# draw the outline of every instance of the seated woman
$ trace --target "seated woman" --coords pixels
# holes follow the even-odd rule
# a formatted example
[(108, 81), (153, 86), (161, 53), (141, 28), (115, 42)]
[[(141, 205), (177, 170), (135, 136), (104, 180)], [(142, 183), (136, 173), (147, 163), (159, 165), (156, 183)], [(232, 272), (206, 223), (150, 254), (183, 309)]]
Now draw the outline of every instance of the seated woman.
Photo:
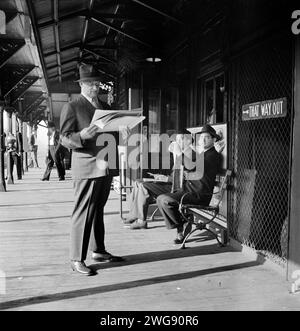
[(131, 196), (131, 202), (129, 215), (124, 222), (125, 225), (130, 225), (130, 229), (134, 230), (139, 229), (146, 229), (148, 225), (147, 220), (148, 207), (150, 202), (162, 194), (171, 192), (176, 190), (180, 185), (177, 180), (173, 179), (178, 177), (176, 172), (179, 170), (178, 163), (182, 161), (182, 155), (186, 156), (184, 160), (192, 158), (192, 138), (190, 132), (185, 130), (181, 133), (176, 135), (176, 140), (170, 144), (169, 151), (173, 154), (174, 164), (173, 171), (169, 176), (161, 175), (154, 175), (154, 181), (145, 181), (141, 180), (135, 181)]
[(221, 164), (221, 157), (214, 147), (214, 143), (220, 138), (214, 129), (209, 125), (204, 125), (200, 133), (198, 142), (202, 151), (196, 162), (196, 171), (189, 172), (185, 172), (185, 178), (182, 189), (179, 190), (173, 193), (165, 193), (158, 196), (157, 203), (159, 209), (165, 220), (166, 225), (168, 229), (177, 229), (177, 238), (174, 240), (175, 244), (181, 244), (186, 236), (190, 231), (190, 223), (184, 223), (178, 209), (180, 200), (184, 194), (191, 193), (184, 198), (184, 203), (191, 204), (209, 205), (213, 192), (215, 180)]

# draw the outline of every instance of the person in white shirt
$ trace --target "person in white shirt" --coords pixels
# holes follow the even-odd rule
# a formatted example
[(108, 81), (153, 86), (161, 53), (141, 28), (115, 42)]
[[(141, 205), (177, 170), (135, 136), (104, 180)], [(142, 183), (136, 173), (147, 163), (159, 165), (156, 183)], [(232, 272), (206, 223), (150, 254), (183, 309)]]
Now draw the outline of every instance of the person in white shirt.
[(42, 181), (49, 181), (51, 172), (54, 165), (55, 164), (56, 166), (59, 179), (59, 181), (61, 181), (65, 180), (65, 170), (63, 161), (62, 148), (59, 133), (56, 129), (55, 126), (54, 122), (50, 122), (49, 121), (48, 126), (49, 146), (47, 160), (47, 166), (45, 172), (43, 176)]
[(184, 160), (184, 164), (188, 166), (189, 161), (192, 161), (193, 151), (191, 143), (192, 143), (192, 138), (190, 132), (183, 130), (176, 135), (176, 140), (170, 144), (168, 150), (172, 154), (174, 166), (172, 170), (170, 170), (170, 175), (168, 176), (160, 174), (153, 174), (154, 178), (153, 181), (147, 181), (139, 180), (135, 181), (131, 195), (131, 199), (130, 212), (125, 220), (123, 221), (125, 226), (130, 226), (130, 229), (134, 230), (141, 229), (145, 229), (148, 227), (147, 216), (149, 203), (162, 194), (173, 192), (181, 187), (181, 166)]

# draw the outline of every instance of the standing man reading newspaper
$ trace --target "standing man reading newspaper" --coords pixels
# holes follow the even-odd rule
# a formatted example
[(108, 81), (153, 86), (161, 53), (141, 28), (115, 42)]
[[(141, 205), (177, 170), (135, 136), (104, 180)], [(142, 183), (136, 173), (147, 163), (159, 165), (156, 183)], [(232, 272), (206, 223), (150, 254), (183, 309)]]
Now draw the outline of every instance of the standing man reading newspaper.
[[(105, 261), (114, 262), (123, 261), (123, 258), (112, 255), (106, 251), (104, 241), (105, 231), (103, 217), (103, 211), (109, 195), (112, 179), (108, 166), (106, 161), (97, 159), (98, 152), (105, 146), (97, 146), (97, 141), (99, 128), (91, 123), (96, 108), (99, 109), (108, 109), (108, 105), (102, 103), (97, 99), (100, 83), (100, 78), (98, 73), (93, 66), (85, 65), (80, 66), (80, 78), (78, 81), (81, 88), (81, 94), (77, 99), (72, 101), (65, 105), (62, 111), (60, 121), (60, 126), (62, 137), (62, 145), (73, 150), (72, 157), (72, 175), (74, 180), (75, 198), (75, 205), (71, 220), (71, 246), (70, 250), (71, 266), (73, 270), (88, 276), (94, 274), (94, 271), (86, 266), (84, 262), (87, 256), (88, 247), (92, 252), (92, 258), (96, 261), (100, 262)], [(123, 138), (126, 134), (123, 131)]]

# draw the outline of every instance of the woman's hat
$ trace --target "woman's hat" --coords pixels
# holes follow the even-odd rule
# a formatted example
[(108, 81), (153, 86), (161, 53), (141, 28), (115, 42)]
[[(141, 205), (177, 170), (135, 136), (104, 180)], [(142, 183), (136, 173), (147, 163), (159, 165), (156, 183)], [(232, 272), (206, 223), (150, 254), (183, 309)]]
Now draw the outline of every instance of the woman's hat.
[(98, 71), (96, 69), (93, 65), (90, 65), (84, 64), (80, 66), (79, 71), (79, 76), (80, 78), (75, 82), (80, 82), (95, 81), (99, 81), (101, 78)]
[(185, 128), (182, 128), (178, 130), (177, 133), (178, 134), (192, 135), (190, 134), (192, 133)]
[(208, 124), (205, 124), (202, 128), (200, 132), (199, 132), (196, 134), (209, 133), (214, 139), (215, 137), (217, 141), (221, 139), (221, 137), (216, 133), (215, 129)]

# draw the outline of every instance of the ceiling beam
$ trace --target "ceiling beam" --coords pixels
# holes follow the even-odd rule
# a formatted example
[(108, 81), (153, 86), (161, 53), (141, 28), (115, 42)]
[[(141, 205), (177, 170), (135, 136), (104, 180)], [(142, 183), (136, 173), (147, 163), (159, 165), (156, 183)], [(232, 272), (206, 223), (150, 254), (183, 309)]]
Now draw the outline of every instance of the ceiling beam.
[(56, 54), (58, 66), (57, 65), (59, 80), (60, 83), (62, 80), (61, 65), (60, 46), (59, 36), (58, 23), (59, 23), (58, 18), (58, 0), (53, 0), (53, 14), (55, 22), (54, 27), (55, 44), (56, 48)]
[[(78, 57), (74, 57), (69, 59), (65, 61), (62, 61), (60, 65), (61, 66), (62, 66), (69, 63), (74, 62), (78, 62), (79, 58)], [(51, 70), (57, 68), (58, 64), (54, 64), (56, 65), (48, 66), (47, 65), (47, 70)]]
[(32, 25), (35, 39), (38, 50), (40, 60), (42, 67), (43, 72), (47, 87), (48, 89), (48, 78), (47, 74), (45, 61), (43, 56), (42, 45), (40, 36), (39, 31), (37, 27), (37, 22), (35, 14), (34, 6), (32, 0), (26, 0), (26, 2), (28, 10)]
[[(80, 10), (69, 14), (61, 16), (58, 17), (58, 21), (59, 23), (76, 17), (83, 17), (87, 16), (88, 11), (86, 10)], [(53, 19), (46, 21), (38, 24), (38, 28), (41, 29), (46, 28), (50, 26), (55, 24), (57, 22)]]
[(130, 34), (129, 34), (117, 27), (116, 27), (100, 18), (93, 15), (91, 18), (95, 22), (107, 27), (108, 28), (113, 30), (117, 32), (122, 35), (126, 36), (126, 37), (131, 39), (147, 47), (152, 48), (153, 48), (152, 45), (149, 44), (135, 37)]
[[(73, 68), (65, 69), (67, 70), (62, 70), (62, 76), (70, 72), (74, 72), (78, 69), (74, 67)], [(49, 79), (52, 79), (57, 77), (58, 76), (57, 72), (56, 74), (52, 74), (54, 75), (49, 76)]]
[(87, 38), (88, 28), (89, 28), (90, 16), (93, 10), (95, 0), (90, 0), (89, 3), (88, 8), (88, 12), (86, 17), (85, 18), (84, 26), (83, 31), (81, 42), (81, 50), (80, 48), (79, 58), (81, 59), (83, 55), (83, 52)]
[[(133, 15), (128, 14), (124, 15), (120, 15), (113, 13), (107, 13), (97, 12), (97, 11), (93, 13), (98, 17), (104, 19), (110, 19), (122, 21), (155, 21), (155, 18), (148, 16), (149, 17), (144, 17)], [(69, 14), (65, 15), (59, 17), (58, 21), (61, 22), (72, 19), (76, 17), (86, 17), (90, 14), (88, 10), (80, 10)], [(55, 21), (56, 20), (52, 19), (38, 24), (38, 29), (42, 29), (46, 28), (55, 24)]]
[[(75, 48), (81, 48), (82, 46), (81, 42), (80, 41), (76, 41), (66, 46), (62, 46), (60, 49), (60, 52), (63, 52), (70, 49)], [(98, 36), (87, 40), (86, 43), (86, 44), (98, 41), (98, 40), (106, 38), (106, 35), (101, 35), (103, 36)], [(102, 46), (92, 45), (92, 47), (98, 47), (99, 49), (101, 48), (105, 50), (113, 49), (113, 47), (111, 46)], [(46, 57), (56, 55), (57, 52), (55, 51), (49, 51), (51, 52), (44, 53), (43, 56)]]
[(97, 52), (91, 49), (87, 46), (83, 48), (85, 49), (83, 50), (87, 51), (87, 52), (92, 54), (98, 58), (102, 59), (108, 62), (115, 64), (116, 64), (118, 63), (114, 60), (104, 56), (101, 54), (100, 54)]
[(96, 50), (113, 50), (111, 51), (117, 50), (117, 47), (115, 46), (101, 45), (91, 44), (86, 45), (91, 49)]
[(139, 0), (130, 0), (133, 2), (150, 10), (157, 13), (158, 14), (167, 18), (177, 23), (184, 25), (184, 22), (183, 22), (176, 18), (166, 13), (151, 6)]
[(107, 72), (103, 70), (98, 68), (99, 67), (96, 67), (97, 71), (98, 71), (102, 74), (114, 79), (116, 79), (116, 76), (112, 74), (108, 73)]
[[(91, 55), (89, 54), (85, 54), (87, 55), (86, 57), (84, 53), (83, 58), (84, 59), (79, 59), (79, 57), (75, 57), (71, 59), (61, 62), (61, 66), (63, 69), (63, 66), (67, 64), (72, 62), (76, 62), (80, 63), (83, 62), (87, 63), (89, 62), (94, 64), (96, 60), (97, 62), (97, 64), (106, 65), (110, 65), (110, 63), (106, 61), (100, 62), (95, 59), (95, 57), (91, 58), (89, 58), (87, 57)], [(47, 67), (47, 70), (51, 70), (56, 69), (58, 65), (57, 64)]]
[[(63, 52), (70, 49), (80, 47), (81, 45), (81, 43), (79, 42), (73, 42), (75, 43), (71, 43), (71, 44), (60, 48), (60, 52)], [(43, 56), (45, 57), (49, 57), (57, 54), (57, 51), (52, 51), (50, 52), (44, 53)]]
[(147, 17), (128, 14), (107, 13), (105, 13), (94, 11), (94, 15), (95, 15), (100, 18), (105, 19), (111, 19), (117, 21), (156, 21), (158, 20), (154, 18), (149, 16)]

